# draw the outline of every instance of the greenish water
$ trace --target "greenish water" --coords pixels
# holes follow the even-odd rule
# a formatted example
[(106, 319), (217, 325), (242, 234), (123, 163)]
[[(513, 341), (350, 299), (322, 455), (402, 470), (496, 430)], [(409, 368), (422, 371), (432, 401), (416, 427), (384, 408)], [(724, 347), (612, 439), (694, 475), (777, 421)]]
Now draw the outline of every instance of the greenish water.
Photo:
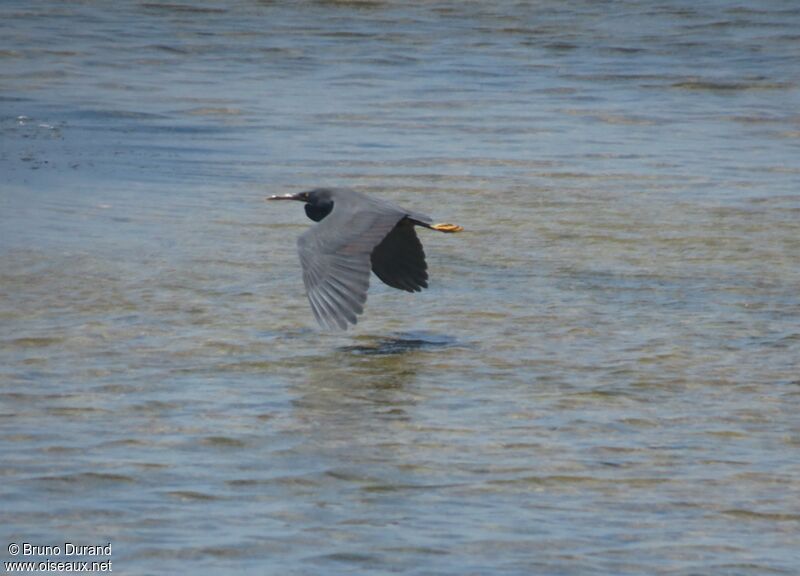
[[(535, 3), (428, 2), (28, 3), (9, 1), (0, 10), (0, 540), (41, 545), (112, 543), (114, 570), (127, 574), (203, 573), (330, 574), (797, 574), (800, 525), (800, 197), (797, 188), (800, 171), (800, 14), (793, 2)], [(467, 228), (459, 236), (420, 232), (429, 259), (430, 289), (412, 296), (373, 281), (363, 321), (344, 335), (319, 331), (304, 296), (294, 239), (310, 225), (299, 206), (266, 204), (265, 196), (324, 185), (354, 187)]]

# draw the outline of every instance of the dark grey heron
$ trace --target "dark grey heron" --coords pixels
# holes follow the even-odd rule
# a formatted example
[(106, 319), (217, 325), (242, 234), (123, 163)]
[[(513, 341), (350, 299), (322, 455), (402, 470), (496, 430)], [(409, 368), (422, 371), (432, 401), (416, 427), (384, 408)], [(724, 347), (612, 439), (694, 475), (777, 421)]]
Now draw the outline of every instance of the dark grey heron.
[(268, 200), (292, 200), (304, 202), (306, 215), (317, 224), (299, 236), (297, 242), (306, 293), (316, 320), (322, 327), (346, 329), (349, 323), (356, 324), (366, 301), (371, 269), (387, 286), (415, 293), (427, 287), (428, 274), (423, 247), (415, 231), (416, 226), (447, 233), (459, 232), (464, 228), (453, 224), (433, 224), (430, 217), (401, 207), (389, 202), (347, 189), (320, 188), (295, 194), (269, 196)]

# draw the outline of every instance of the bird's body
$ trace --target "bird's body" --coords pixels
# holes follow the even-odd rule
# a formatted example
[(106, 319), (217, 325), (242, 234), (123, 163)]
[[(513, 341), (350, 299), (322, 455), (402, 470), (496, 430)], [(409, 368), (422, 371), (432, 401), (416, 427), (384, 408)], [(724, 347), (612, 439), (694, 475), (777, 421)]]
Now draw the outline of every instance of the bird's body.
[(347, 329), (348, 323), (356, 324), (366, 302), (370, 271), (374, 272), (385, 284), (398, 289), (415, 292), (427, 287), (428, 274), (423, 247), (415, 231), (416, 225), (444, 232), (457, 232), (462, 228), (451, 224), (433, 224), (430, 217), (401, 207), (389, 202), (347, 189), (317, 189), (293, 195), (269, 197), (274, 200), (284, 199), (304, 201), (307, 217), (319, 223), (300, 235), (297, 242), (303, 273), (303, 280), (311, 307), (317, 321), (324, 327)]

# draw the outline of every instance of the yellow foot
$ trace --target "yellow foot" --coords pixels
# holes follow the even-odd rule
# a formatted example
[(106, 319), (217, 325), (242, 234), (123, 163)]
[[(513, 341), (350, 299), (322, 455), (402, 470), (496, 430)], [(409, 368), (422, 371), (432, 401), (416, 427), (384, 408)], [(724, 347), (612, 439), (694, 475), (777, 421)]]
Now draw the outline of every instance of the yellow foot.
[(450, 233), (454, 233), (463, 231), (463, 227), (458, 225), (447, 223), (440, 223), (429, 226), (433, 229), (441, 232)]

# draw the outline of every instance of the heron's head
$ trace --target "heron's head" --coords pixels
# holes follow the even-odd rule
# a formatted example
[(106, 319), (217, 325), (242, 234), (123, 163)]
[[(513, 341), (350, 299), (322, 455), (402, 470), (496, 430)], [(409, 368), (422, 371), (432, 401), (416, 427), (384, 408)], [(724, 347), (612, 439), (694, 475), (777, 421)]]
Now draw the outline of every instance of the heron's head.
[(305, 203), (305, 211), (308, 217), (317, 222), (321, 221), (324, 218), (332, 211), (334, 204), (332, 196), (332, 190), (322, 188), (293, 194), (269, 196), (268, 200), (291, 200), (300, 201)]

